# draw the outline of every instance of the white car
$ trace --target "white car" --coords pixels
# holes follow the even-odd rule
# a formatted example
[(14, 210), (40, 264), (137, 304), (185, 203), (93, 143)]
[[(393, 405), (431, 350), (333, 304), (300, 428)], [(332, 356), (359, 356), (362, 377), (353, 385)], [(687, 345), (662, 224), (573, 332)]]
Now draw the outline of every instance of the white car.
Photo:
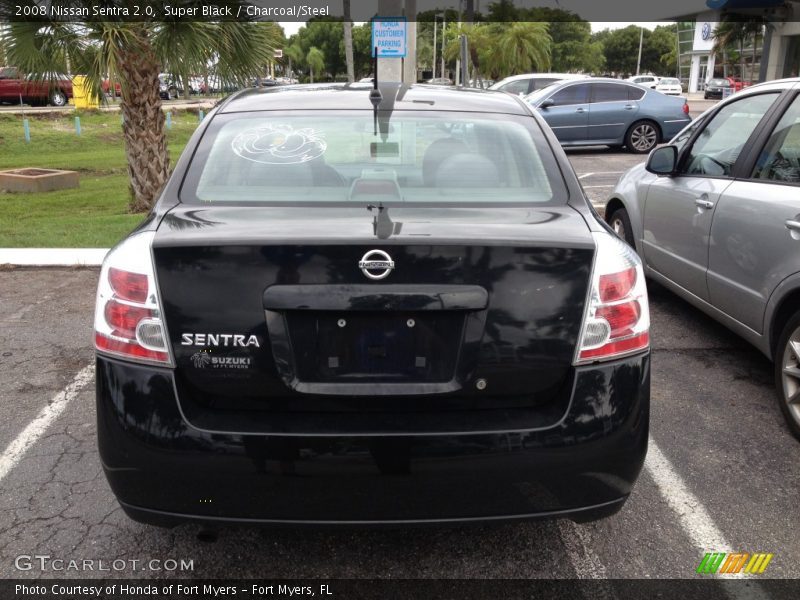
[(680, 80), (677, 78), (661, 78), (655, 89), (657, 91), (667, 95), (674, 95), (679, 96), (684, 92)]
[(560, 73), (531, 73), (507, 77), (489, 87), (489, 90), (501, 91), (524, 96), (549, 85), (555, 82), (570, 79), (582, 79), (589, 78), (589, 75)]
[(655, 89), (661, 78), (653, 75), (636, 75), (625, 80), (651, 89)]

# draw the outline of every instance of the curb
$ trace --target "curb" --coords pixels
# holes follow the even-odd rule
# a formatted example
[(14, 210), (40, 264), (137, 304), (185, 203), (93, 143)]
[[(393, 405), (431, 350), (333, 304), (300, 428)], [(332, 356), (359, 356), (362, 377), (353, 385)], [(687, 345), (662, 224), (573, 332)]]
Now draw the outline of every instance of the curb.
[(109, 250), (108, 248), (0, 248), (0, 265), (29, 266), (61, 266), (65, 267), (84, 266), (100, 266)]

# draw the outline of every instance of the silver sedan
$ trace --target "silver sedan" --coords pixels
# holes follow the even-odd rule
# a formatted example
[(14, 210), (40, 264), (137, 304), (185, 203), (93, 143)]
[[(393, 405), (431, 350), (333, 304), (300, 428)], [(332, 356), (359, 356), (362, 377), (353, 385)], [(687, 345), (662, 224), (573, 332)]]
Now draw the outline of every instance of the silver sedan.
[(775, 377), (780, 407), (793, 434), (800, 439), (800, 79), (794, 78), (752, 86), (710, 109), (676, 136), (669, 145), (653, 150), (646, 163), (632, 168), (619, 181), (606, 206), (606, 220), (618, 235), (634, 246), (644, 262), (645, 273), (737, 333), (775, 362)]

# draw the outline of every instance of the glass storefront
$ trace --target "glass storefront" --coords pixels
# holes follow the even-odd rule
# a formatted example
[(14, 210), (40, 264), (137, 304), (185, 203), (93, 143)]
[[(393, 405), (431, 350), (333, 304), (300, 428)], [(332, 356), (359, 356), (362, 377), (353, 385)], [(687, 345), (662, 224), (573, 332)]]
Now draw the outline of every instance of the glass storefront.
[(798, 77), (800, 74), (800, 35), (796, 35), (788, 38), (787, 49), (782, 77)]

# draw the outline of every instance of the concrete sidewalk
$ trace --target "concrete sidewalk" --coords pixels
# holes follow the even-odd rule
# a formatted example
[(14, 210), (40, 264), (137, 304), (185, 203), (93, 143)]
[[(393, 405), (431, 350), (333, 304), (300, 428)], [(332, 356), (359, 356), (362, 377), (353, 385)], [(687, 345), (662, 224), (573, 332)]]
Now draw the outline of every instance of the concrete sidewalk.
[(0, 265), (29, 266), (59, 266), (63, 267), (80, 266), (100, 266), (109, 249), (105, 248), (0, 248)]

